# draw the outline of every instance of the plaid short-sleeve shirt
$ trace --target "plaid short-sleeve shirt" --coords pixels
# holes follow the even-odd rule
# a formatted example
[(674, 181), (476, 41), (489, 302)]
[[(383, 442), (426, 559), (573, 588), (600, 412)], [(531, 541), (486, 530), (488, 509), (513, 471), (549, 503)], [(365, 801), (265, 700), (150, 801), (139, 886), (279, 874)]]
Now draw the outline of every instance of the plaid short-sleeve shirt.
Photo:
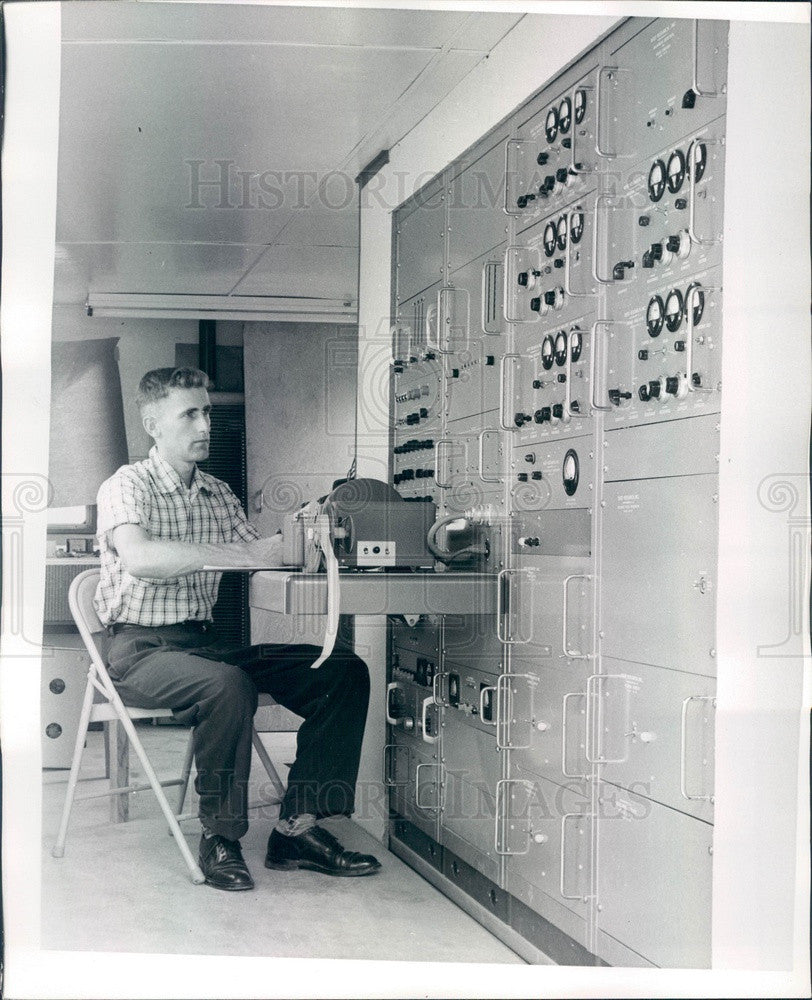
[(98, 495), (98, 534), (101, 563), (101, 578), (95, 597), (96, 609), (102, 624), (125, 623), (157, 627), (192, 620), (210, 620), (222, 573), (198, 572), (166, 579), (135, 577), (126, 572), (112, 542), (113, 528), (129, 523), (141, 525), (152, 539), (206, 543), (218, 543), (254, 540), (260, 535), (248, 521), (237, 497), (226, 483), (196, 468), (191, 485), (188, 489), (176, 471), (161, 457), (154, 445), (147, 459), (121, 468), (101, 486)]

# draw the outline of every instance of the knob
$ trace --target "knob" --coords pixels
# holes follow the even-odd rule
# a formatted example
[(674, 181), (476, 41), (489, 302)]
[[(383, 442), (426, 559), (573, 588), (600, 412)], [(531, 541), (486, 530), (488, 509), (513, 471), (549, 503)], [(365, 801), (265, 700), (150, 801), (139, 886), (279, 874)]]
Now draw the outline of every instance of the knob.
[(494, 366), (495, 362), (495, 355), (487, 355), (485, 361), (486, 366)]
[(701, 386), (701, 377), (699, 373), (693, 373), (691, 377), (692, 384), (697, 387)]
[(657, 381), (650, 381), (648, 385), (649, 398), (654, 399), (659, 398), (661, 389), (661, 385), (658, 379)]
[(529, 464), (534, 464), (536, 460), (535, 452), (529, 452), (524, 455), (524, 461)]
[(550, 407), (543, 407), (536, 410), (534, 414), (533, 418), (536, 423), (541, 424), (550, 420), (551, 414)]
[(519, 482), (527, 482), (529, 478), (527, 472), (518, 473), (517, 478)]
[(571, 138), (568, 137), (561, 140), (562, 148), (569, 149), (571, 148), (572, 142)]
[(560, 383), (565, 383), (566, 381), (566, 374), (564, 373), (559, 373), (557, 376), (557, 381)]
[(649, 389), (648, 385), (644, 384), (638, 387), (638, 395), (640, 400), (644, 402), (649, 401), (650, 397)]
[(638, 351), (638, 360), (644, 361), (649, 359), (649, 351), (646, 349), (642, 349)]
[(459, 369), (457, 368), (453, 368), (451, 372), (451, 378), (456, 380), (459, 376)]
[(650, 250), (645, 252), (644, 253), (642, 259), (642, 268), (652, 268), (655, 262), (652, 254)]
[(683, 109), (691, 109), (695, 107), (696, 95), (692, 89), (689, 89), (684, 95), (682, 99), (681, 105)]
[(673, 395), (678, 394), (680, 380), (678, 376), (671, 376), (666, 378), (665, 385), (666, 393)]
[(562, 184), (566, 182), (568, 175), (568, 170), (565, 168), (559, 168), (556, 172), (555, 177), (557, 182), (562, 183)]
[(531, 474), (531, 479), (537, 481), (543, 478), (541, 470), (534, 470)]
[(517, 427), (521, 427), (532, 419), (529, 415), (519, 412), (515, 413), (514, 421)]
[(557, 403), (552, 406), (552, 414), (553, 418), (560, 419), (563, 417), (563, 404)]
[(683, 198), (677, 198), (674, 203), (677, 210), (683, 210), (687, 208), (687, 199)]
[(555, 175), (548, 175), (544, 177), (543, 188), (548, 192), (553, 190), (555, 186), (556, 180)]
[(570, 404), (570, 408), (571, 412), (576, 413), (580, 413), (580, 404), (578, 400), (573, 400)]
[(641, 215), (638, 220), (639, 226), (644, 227), (648, 226), (650, 223), (650, 217), (647, 215)]
[(532, 383), (532, 387), (537, 390), (543, 388), (544, 382), (538, 379), (534, 379)]
[(672, 253), (677, 253), (680, 248), (680, 235), (672, 235), (668, 237), (666, 246), (668, 251)]
[(547, 164), (549, 157), (549, 152), (540, 152), (537, 157), (537, 165), (543, 166)]
[(556, 301), (556, 290), (550, 290), (544, 293), (544, 301), (546, 305), (551, 306), (555, 305)]
[(655, 261), (661, 261), (663, 252), (663, 247), (662, 243), (653, 243), (650, 248), (650, 252), (652, 256)]
[(530, 309), (536, 312), (540, 312), (541, 306), (541, 297), (535, 297), (531, 299), (530, 305)]
[(554, 267), (558, 269), (563, 268), (564, 266), (564, 260), (560, 258), (556, 258), (554, 261)]
[(527, 272), (520, 272), (517, 277), (518, 284), (523, 287), (527, 287), (529, 279), (529, 276)]
[(674, 350), (677, 352), (684, 352), (685, 348), (685, 341), (675, 341), (674, 346)]
[(533, 838), (534, 842), (538, 844), (543, 844), (548, 842), (548, 836), (544, 834), (540, 833), (534, 833)]
[(517, 206), (520, 208), (525, 208), (530, 201), (535, 200), (536, 194), (530, 193), (525, 195), (520, 195), (517, 199)]
[(424, 419), (428, 418), (428, 409), (424, 407), (421, 407), (419, 411), (419, 418)]

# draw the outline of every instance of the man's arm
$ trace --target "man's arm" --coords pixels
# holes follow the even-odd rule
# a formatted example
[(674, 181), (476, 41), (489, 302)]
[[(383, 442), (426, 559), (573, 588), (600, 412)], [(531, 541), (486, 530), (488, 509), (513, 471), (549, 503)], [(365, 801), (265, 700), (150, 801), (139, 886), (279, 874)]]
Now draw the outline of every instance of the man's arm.
[(129, 523), (120, 525), (111, 530), (112, 543), (119, 555), (125, 570), (132, 576), (162, 579), (185, 575), (202, 570), (204, 566), (213, 565), (238, 569), (259, 565), (268, 566), (282, 566), (282, 535), (254, 540), (225, 543), (198, 543), (153, 539), (141, 525)]

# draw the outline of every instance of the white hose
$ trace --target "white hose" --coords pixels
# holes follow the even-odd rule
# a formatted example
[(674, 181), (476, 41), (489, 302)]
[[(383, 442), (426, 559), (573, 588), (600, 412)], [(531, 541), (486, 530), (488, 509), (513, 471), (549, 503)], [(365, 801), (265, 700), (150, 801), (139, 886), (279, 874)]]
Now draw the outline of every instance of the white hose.
[(339, 572), (338, 562), (333, 549), (330, 528), (330, 517), (325, 513), (321, 513), (316, 518), (315, 531), (316, 539), (324, 554), (327, 579), (327, 619), (324, 642), (321, 653), (315, 662), (311, 665), (311, 669), (318, 668), (332, 654), (337, 636), (339, 621), (340, 595)]

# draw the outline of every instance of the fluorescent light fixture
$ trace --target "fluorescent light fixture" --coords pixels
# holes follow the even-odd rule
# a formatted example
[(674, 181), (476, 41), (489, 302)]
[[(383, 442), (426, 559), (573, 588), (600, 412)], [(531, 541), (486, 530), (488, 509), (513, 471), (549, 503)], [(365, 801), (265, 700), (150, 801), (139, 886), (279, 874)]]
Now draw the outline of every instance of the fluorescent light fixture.
[(231, 319), (235, 320), (329, 322), (345, 323), (357, 321), (357, 302), (353, 299), (333, 299), (313, 297), (274, 296), (202, 295), (136, 293), (89, 293), (85, 305), (89, 316), (124, 318), (183, 319)]

